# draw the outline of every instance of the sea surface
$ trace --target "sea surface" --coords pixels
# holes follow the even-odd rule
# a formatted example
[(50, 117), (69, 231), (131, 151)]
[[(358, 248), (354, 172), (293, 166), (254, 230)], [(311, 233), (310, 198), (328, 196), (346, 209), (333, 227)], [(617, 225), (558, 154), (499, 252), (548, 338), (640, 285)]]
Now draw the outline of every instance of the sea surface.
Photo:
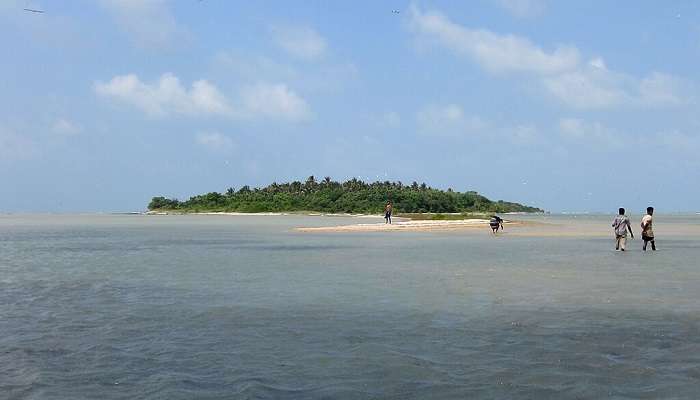
[[(334, 225), (373, 221), (336, 217), (267, 216), (16, 215), (1, 215), (0, 220), (0, 399), (571, 399), (696, 399), (700, 397), (700, 216), (655, 216), (658, 252), (641, 252), (641, 240), (630, 241), (628, 253), (614, 253), (612, 237), (591, 235), (542, 236), (492, 235), (488, 229), (444, 232), (300, 233), (294, 227)], [(580, 225), (608, 230), (613, 216), (542, 216), (522, 218), (559, 224), (570, 233)]]

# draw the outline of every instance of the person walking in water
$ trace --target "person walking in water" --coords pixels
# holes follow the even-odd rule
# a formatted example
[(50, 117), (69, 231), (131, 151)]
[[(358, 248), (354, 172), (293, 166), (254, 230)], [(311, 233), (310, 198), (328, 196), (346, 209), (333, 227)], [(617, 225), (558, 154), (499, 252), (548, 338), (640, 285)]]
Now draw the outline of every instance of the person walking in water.
[(616, 250), (625, 251), (626, 241), (627, 232), (629, 231), (631, 238), (634, 238), (634, 235), (632, 231), (629, 218), (625, 214), (625, 208), (619, 208), (619, 214), (615, 218), (612, 224), (612, 226), (614, 229), (616, 240)]
[(503, 230), (503, 219), (496, 215), (493, 215), (490, 220), (489, 224), (494, 234), (497, 233), (499, 229)]
[(647, 207), (647, 214), (642, 218), (641, 223), (642, 234), (643, 244), (643, 250), (646, 251), (648, 242), (650, 242), (652, 250), (654, 251), (656, 250), (654, 234), (652, 226), (652, 218), (654, 211), (654, 207)]
[(391, 219), (392, 211), (392, 205), (390, 201), (387, 201), (384, 212), (385, 212), (385, 224), (390, 224), (392, 223)]

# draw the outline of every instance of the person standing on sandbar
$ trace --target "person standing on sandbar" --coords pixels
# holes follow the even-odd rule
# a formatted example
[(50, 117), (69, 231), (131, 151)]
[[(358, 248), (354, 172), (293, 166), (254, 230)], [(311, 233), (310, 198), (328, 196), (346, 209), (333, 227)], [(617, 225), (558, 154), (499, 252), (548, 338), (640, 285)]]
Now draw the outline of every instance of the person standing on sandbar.
[(652, 226), (653, 221), (652, 218), (654, 211), (654, 207), (647, 207), (647, 214), (642, 218), (641, 222), (643, 245), (643, 250), (646, 251), (648, 242), (651, 242), (652, 251), (656, 250), (654, 233)]
[(631, 238), (634, 238), (629, 219), (625, 214), (625, 208), (619, 208), (619, 214), (615, 218), (612, 224), (613, 229), (614, 228), (616, 239), (616, 250), (625, 251), (627, 231), (629, 231)]
[(385, 212), (385, 224), (390, 224), (392, 223), (391, 219), (392, 211), (392, 205), (390, 201), (387, 201), (384, 212)]

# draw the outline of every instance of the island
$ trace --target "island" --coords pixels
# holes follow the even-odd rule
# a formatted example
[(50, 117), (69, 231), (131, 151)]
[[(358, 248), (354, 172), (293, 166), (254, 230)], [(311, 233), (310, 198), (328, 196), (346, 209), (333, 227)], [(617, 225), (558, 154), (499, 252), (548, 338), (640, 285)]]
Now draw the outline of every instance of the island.
[(260, 213), (271, 212), (308, 212), (366, 214), (381, 214), (388, 200), (392, 203), (395, 214), (420, 219), (420, 215), (431, 215), (430, 219), (450, 219), (449, 215), (476, 213), (532, 213), (545, 212), (539, 208), (501, 200), (493, 201), (474, 191), (457, 192), (451, 189), (442, 190), (414, 182), (408, 185), (401, 182), (379, 181), (369, 183), (355, 178), (342, 182), (333, 181), (330, 176), (318, 181), (312, 175), (304, 182), (296, 181), (289, 183), (274, 183), (262, 188), (241, 187), (237, 190), (231, 186), (225, 193), (214, 192), (193, 196), (185, 201), (158, 196), (152, 199), (147, 208), (152, 212), (197, 213), (222, 212)]

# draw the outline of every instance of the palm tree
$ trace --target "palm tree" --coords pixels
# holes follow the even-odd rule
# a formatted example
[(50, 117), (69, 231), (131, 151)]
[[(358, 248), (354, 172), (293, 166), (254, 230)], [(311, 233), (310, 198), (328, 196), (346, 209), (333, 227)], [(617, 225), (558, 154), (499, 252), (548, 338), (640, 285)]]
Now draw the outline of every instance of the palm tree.
[(309, 187), (313, 187), (317, 184), (316, 183), (315, 179), (313, 175), (312, 175), (308, 177), (305, 183), (305, 186)]

